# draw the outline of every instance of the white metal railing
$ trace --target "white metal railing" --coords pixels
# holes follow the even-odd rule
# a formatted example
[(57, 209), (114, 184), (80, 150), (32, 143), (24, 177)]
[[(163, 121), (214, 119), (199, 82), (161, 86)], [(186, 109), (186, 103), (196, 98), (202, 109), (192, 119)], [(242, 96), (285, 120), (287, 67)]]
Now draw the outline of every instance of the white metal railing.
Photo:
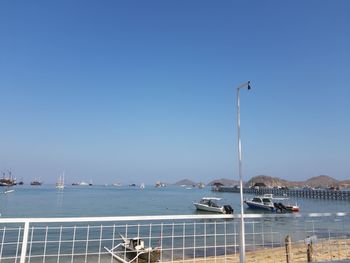
[[(148, 216), (57, 218), (0, 218), (0, 263), (26, 263), (49, 262), (59, 263), (63, 262), (78, 263), (96, 262), (101, 263), (111, 262), (115, 260), (104, 247), (110, 249), (123, 242), (121, 235), (127, 238), (138, 237), (143, 239), (146, 247), (160, 247), (160, 256), (159, 260), (163, 262), (170, 261), (192, 262), (197, 261), (220, 262), (239, 262), (239, 215), (175, 215), (171, 216)], [(247, 262), (286, 262), (285, 237), (290, 236), (296, 251), (291, 253), (295, 256), (294, 263), (299, 257), (301, 262), (305, 262), (307, 245), (304, 240), (308, 237), (313, 237), (315, 255), (320, 259), (325, 259), (329, 260), (350, 258), (350, 213), (315, 213), (306, 215), (300, 214), (245, 214), (245, 221), (245, 246)], [(132, 257), (128, 251), (122, 249), (118, 252), (120, 257), (126, 261)], [(142, 261), (137, 258), (135, 261)]]

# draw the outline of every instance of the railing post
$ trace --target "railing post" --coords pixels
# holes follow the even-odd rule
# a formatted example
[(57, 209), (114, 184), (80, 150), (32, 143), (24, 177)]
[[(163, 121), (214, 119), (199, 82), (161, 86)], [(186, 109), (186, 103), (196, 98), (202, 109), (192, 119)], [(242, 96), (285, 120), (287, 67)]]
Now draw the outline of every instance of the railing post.
[(20, 259), (20, 263), (25, 263), (26, 257), (27, 247), (29, 231), (29, 221), (25, 221), (24, 225), (24, 229), (22, 243), (21, 255)]

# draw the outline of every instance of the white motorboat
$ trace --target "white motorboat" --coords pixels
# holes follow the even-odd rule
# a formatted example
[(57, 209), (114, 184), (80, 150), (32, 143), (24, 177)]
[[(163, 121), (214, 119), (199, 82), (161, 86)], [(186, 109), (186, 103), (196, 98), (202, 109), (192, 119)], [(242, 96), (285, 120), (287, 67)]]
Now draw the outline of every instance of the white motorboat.
[(221, 200), (221, 198), (211, 197), (203, 197), (199, 202), (195, 202), (193, 203), (197, 210), (207, 211), (210, 212), (228, 214), (232, 214), (233, 212), (233, 210), (231, 206), (229, 205), (220, 205), (216, 202)]
[[(274, 198), (272, 194), (266, 194), (262, 196), (256, 196), (250, 200), (246, 200), (243, 202), (247, 204), (249, 208), (254, 209), (258, 209), (265, 210), (273, 212), (298, 212), (300, 207), (296, 205), (284, 204), (280, 202), (277, 202), (277, 200), (283, 200), (286, 198)], [(276, 202), (273, 201), (275, 200)]]
[(155, 248), (150, 247), (146, 248), (144, 242), (141, 238), (137, 237), (129, 239), (124, 237), (125, 236), (120, 235), (123, 241), (116, 246), (110, 249), (104, 247), (106, 251), (112, 255), (116, 259), (124, 263), (129, 263), (134, 261), (138, 259), (142, 259), (145, 262), (153, 263), (159, 261), (161, 249), (160, 247), (153, 247)]

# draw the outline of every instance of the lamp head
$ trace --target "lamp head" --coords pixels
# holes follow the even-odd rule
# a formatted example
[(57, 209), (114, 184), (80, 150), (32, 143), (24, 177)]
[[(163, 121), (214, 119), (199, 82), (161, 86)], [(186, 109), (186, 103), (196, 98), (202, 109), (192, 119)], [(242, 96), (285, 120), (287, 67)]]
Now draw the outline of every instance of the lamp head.
[(247, 87), (249, 91), (251, 89), (250, 82), (249, 80), (248, 82), (248, 86)]

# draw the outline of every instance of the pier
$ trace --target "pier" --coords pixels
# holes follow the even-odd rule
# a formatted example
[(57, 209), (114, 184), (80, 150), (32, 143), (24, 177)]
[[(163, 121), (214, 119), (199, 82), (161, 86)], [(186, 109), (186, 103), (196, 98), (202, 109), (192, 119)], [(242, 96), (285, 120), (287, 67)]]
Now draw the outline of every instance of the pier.
[[(350, 200), (350, 191), (346, 190), (341, 190), (319, 189), (288, 189), (266, 188), (261, 188), (257, 189), (253, 188), (244, 188), (243, 191), (246, 194), (259, 195), (268, 194), (272, 194), (275, 196), (287, 197), (310, 198), (315, 199), (338, 200)], [(240, 188), (229, 186), (220, 186), (213, 189), (213, 191), (224, 192), (228, 192), (239, 193)]]

